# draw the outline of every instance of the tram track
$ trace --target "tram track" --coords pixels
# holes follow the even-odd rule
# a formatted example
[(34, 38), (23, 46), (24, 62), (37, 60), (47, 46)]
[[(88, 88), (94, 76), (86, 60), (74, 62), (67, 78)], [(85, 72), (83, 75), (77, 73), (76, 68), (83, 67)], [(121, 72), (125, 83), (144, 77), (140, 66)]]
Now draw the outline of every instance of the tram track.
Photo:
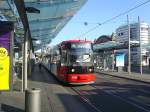
[[(99, 86), (98, 87), (93, 84), (94, 85), (89, 85), (89, 87), (92, 87), (96, 89), (98, 94), (97, 97), (101, 97), (98, 95), (102, 92), (103, 92), (108, 95), (116, 98), (117, 99), (118, 99), (123, 102), (124, 102), (129, 105), (130, 105), (134, 108), (135, 108), (141, 112), (150, 112), (150, 105), (147, 104), (141, 101), (142, 102), (138, 102), (138, 99), (137, 101), (131, 100), (129, 100), (125, 97), (127, 96), (123, 96), (119, 94), (118, 90), (117, 92), (117, 87), (116, 89), (114, 88), (113, 87), (113, 91), (109, 91), (111, 90), (109, 88), (107, 92), (107, 89), (104, 89), (105, 87), (100, 86), (100, 89)], [(104, 108), (102, 106), (98, 107), (91, 101), (92, 100), (86, 97), (91, 96), (93, 95), (91, 94), (90, 93), (83, 90), (80, 87), (77, 89), (73, 87), (70, 88), (75, 91), (83, 101), (87, 103), (91, 106), (94, 107), (95, 110), (100, 110), (100, 112), (105, 112), (105, 110), (99, 108)], [(122, 87), (124, 88), (120, 87), (123, 85), (120, 85), (119, 88), (126, 91), (126, 90), (128, 91), (132, 91), (133, 93), (135, 92), (136, 94), (136, 92), (140, 94), (143, 93), (141, 94), (146, 94), (146, 96), (149, 96), (149, 94), (150, 96), (149, 91), (144, 90), (140, 90), (140, 88), (135, 88), (131, 87), (133, 88), (128, 87), (126, 88)], [(110, 82), (110, 79), (104, 79), (102, 80), (106, 82)], [(133, 82), (131, 83), (131, 82), (128, 84), (134, 84)], [(125, 84), (125, 83), (126, 82), (122, 83)], [(126, 78), (125, 81), (127, 80)], [(117, 82), (112, 82), (115, 83)], [(115, 93), (117, 93), (118, 91), (118, 94)], [(138, 83), (140, 83), (139, 81)], [(97, 84), (99, 85), (101, 84)]]
[[(71, 87), (72, 90), (76, 93), (77, 93), (77, 94), (82, 101), (89, 105), (97, 112), (121, 112), (119, 111), (124, 112), (150, 112), (150, 110), (146, 108), (141, 106), (141, 105), (134, 103), (136, 102), (129, 101), (124, 98), (120, 97), (122, 96), (116, 95), (113, 93), (108, 92), (102, 89), (100, 89), (93, 85), (88, 85), (91, 89), (91, 87), (95, 89), (96, 91), (96, 99), (91, 96), (93, 95), (93, 92), (87, 92), (89, 91), (84, 90), (84, 87), (80, 88), (80, 87), (76, 89), (76, 87)], [(91, 93), (92, 93), (91, 95), (90, 93)], [(117, 101), (117, 105), (116, 103)], [(103, 101), (100, 101), (101, 100)], [(115, 103), (112, 103), (113, 102)], [(118, 107), (119, 106), (121, 107)], [(111, 109), (113, 110), (110, 110)]]
[[(143, 88), (126, 88), (128, 89), (137, 91), (147, 94), (149, 94), (150, 97), (150, 91), (142, 89)], [(135, 81), (128, 79), (130, 80), (122, 78), (121, 78), (110, 76), (108, 77), (119, 79), (117, 80), (122, 79), (125, 81), (129, 81), (130, 83), (128, 84), (133, 84), (138, 83), (140, 84), (142, 82)], [(110, 80), (108, 79), (97, 76), (98, 79), (102, 79), (108, 81), (106, 82), (110, 82)], [(111, 80), (111, 82), (116, 83), (116, 81)], [(103, 76), (105, 76), (104, 74)], [(119, 83), (118, 81), (117, 83)], [(124, 82), (123, 81), (123, 83), (124, 83)], [(133, 83), (133, 82), (134, 82), (135, 83)], [(145, 84), (144, 83), (144, 85), (145, 85)], [(147, 85), (146, 84), (146, 86), (147, 86)], [(149, 85), (149, 87), (150, 87), (150, 86)]]
[[(127, 97), (124, 93), (123, 96), (120, 91), (117, 89), (122, 89), (126, 91), (131, 91), (131, 93), (136, 95), (137, 93), (141, 95), (141, 97), (149, 98), (148, 96), (150, 96), (150, 92), (142, 89), (140, 88), (122, 87), (123, 84), (128, 84), (124, 82), (125, 83), (120, 82), (116, 82), (116, 79), (119, 79), (115, 77), (114, 80), (115, 78), (115, 82), (112, 78), (112, 80), (108, 79), (108, 76), (107, 78), (97, 77), (99, 79), (103, 80), (103, 82), (109, 82), (107, 83), (111, 82), (111, 83), (113, 82), (114, 84), (118, 83), (120, 84), (118, 88), (118, 86), (114, 87), (109, 87), (108, 85), (108, 88), (104, 86), (105, 87), (101, 86), (97, 86), (93, 85), (91, 86), (95, 88), (95, 89), (99, 89), (114, 97), (115, 97), (132, 105), (136, 107), (141, 109), (146, 112), (150, 112), (150, 107), (149, 103), (147, 103), (143, 102), (139, 97), (139, 99), (135, 97), (136, 98), (129, 99), (128, 96)], [(134, 82), (123, 78), (118, 78), (120, 79), (124, 79), (125, 81), (129, 81), (132, 86), (132, 84), (134, 85), (135, 83), (132, 83)], [(136, 81), (138, 82), (134, 81), (135, 82), (141, 84), (143, 83)], [(111, 78), (113, 77), (112, 75)]]
[(83, 102), (87, 104), (91, 107), (97, 112), (104, 112), (101, 110), (96, 106), (87, 98), (82, 94), (84, 93), (82, 93), (73, 87), (70, 87), (80, 98)]
[[(139, 105), (132, 101), (126, 100), (127, 99), (120, 96), (110, 92), (108, 92), (104, 90), (102, 91), (105, 92), (105, 93), (117, 98), (118, 99), (122, 100), (122, 101), (134, 106), (135, 107), (139, 108), (140, 109), (144, 111), (142, 112), (146, 111), (144, 112), (150, 112), (150, 109), (147, 109), (140, 105)], [(92, 85), (92, 87), (96, 88), (94, 89), (100, 89), (96, 87), (97, 86)], [(142, 103), (142, 105), (143, 105), (143, 104)]]

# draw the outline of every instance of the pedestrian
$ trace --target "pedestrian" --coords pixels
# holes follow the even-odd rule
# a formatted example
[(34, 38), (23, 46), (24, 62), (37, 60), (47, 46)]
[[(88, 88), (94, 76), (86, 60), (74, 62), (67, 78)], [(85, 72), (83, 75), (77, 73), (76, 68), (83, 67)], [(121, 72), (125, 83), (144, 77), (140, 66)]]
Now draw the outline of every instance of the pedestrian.
[(42, 63), (41, 59), (39, 59), (39, 69), (41, 72)]
[(39, 62), (39, 69), (41, 72), (41, 66), (42, 68), (41, 62)]

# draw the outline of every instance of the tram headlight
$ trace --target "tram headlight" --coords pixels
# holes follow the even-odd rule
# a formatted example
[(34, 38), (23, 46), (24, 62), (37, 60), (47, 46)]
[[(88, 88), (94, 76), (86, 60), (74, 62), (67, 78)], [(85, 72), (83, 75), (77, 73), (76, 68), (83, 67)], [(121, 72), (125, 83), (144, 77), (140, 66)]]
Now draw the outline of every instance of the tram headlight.
[(94, 70), (91, 68), (90, 67), (89, 72), (92, 72)]
[(71, 72), (75, 72), (75, 69), (71, 69)]

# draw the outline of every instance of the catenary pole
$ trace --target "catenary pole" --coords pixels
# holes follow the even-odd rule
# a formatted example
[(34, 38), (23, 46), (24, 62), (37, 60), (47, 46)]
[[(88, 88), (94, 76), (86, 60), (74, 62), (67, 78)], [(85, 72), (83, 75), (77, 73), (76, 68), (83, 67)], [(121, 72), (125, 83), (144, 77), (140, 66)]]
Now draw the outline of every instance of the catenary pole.
[(140, 73), (142, 76), (142, 68), (143, 70), (142, 65), (142, 48), (141, 35), (141, 30), (140, 26), (141, 28), (140, 23), (140, 19), (138, 15), (138, 25), (139, 29), (138, 27), (139, 31), (139, 38), (140, 50)]
[(127, 18), (128, 30), (128, 74), (131, 74), (131, 58), (130, 45), (130, 27), (129, 18), (127, 14)]

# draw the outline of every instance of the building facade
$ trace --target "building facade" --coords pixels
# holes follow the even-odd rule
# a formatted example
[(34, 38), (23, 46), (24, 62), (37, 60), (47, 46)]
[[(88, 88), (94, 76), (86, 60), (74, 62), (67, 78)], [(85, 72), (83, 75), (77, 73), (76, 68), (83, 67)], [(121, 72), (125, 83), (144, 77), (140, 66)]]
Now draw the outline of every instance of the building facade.
[[(145, 67), (145, 65), (149, 65), (149, 63), (148, 58), (149, 60), (148, 53), (149, 55), (147, 47), (149, 42), (149, 26), (148, 24), (144, 22), (140, 22), (140, 23), (141, 24), (137, 23), (130, 24), (130, 38), (131, 42), (139, 42), (140, 40), (142, 49), (141, 53), (142, 55), (142, 63)], [(120, 27), (116, 29), (117, 41), (123, 43), (125, 42), (128, 43), (128, 25), (123, 25), (125, 26), (120, 26)], [(140, 65), (140, 48), (138, 47), (133, 47), (135, 48), (131, 48), (131, 64), (132, 64), (136, 66)], [(120, 50), (118, 51), (123, 52), (127, 55), (125, 56), (128, 56), (128, 49), (122, 49), (124, 50)], [(125, 60), (126, 63), (129, 61)]]
[[(97, 70), (107, 71), (111, 71), (114, 70), (114, 50), (101, 50), (94, 52), (94, 65)], [(112, 36), (108, 35), (103, 35), (99, 37), (99, 38), (94, 41), (94, 45), (99, 44), (99, 45), (102, 44), (113, 41), (114, 34), (110, 35)]]

